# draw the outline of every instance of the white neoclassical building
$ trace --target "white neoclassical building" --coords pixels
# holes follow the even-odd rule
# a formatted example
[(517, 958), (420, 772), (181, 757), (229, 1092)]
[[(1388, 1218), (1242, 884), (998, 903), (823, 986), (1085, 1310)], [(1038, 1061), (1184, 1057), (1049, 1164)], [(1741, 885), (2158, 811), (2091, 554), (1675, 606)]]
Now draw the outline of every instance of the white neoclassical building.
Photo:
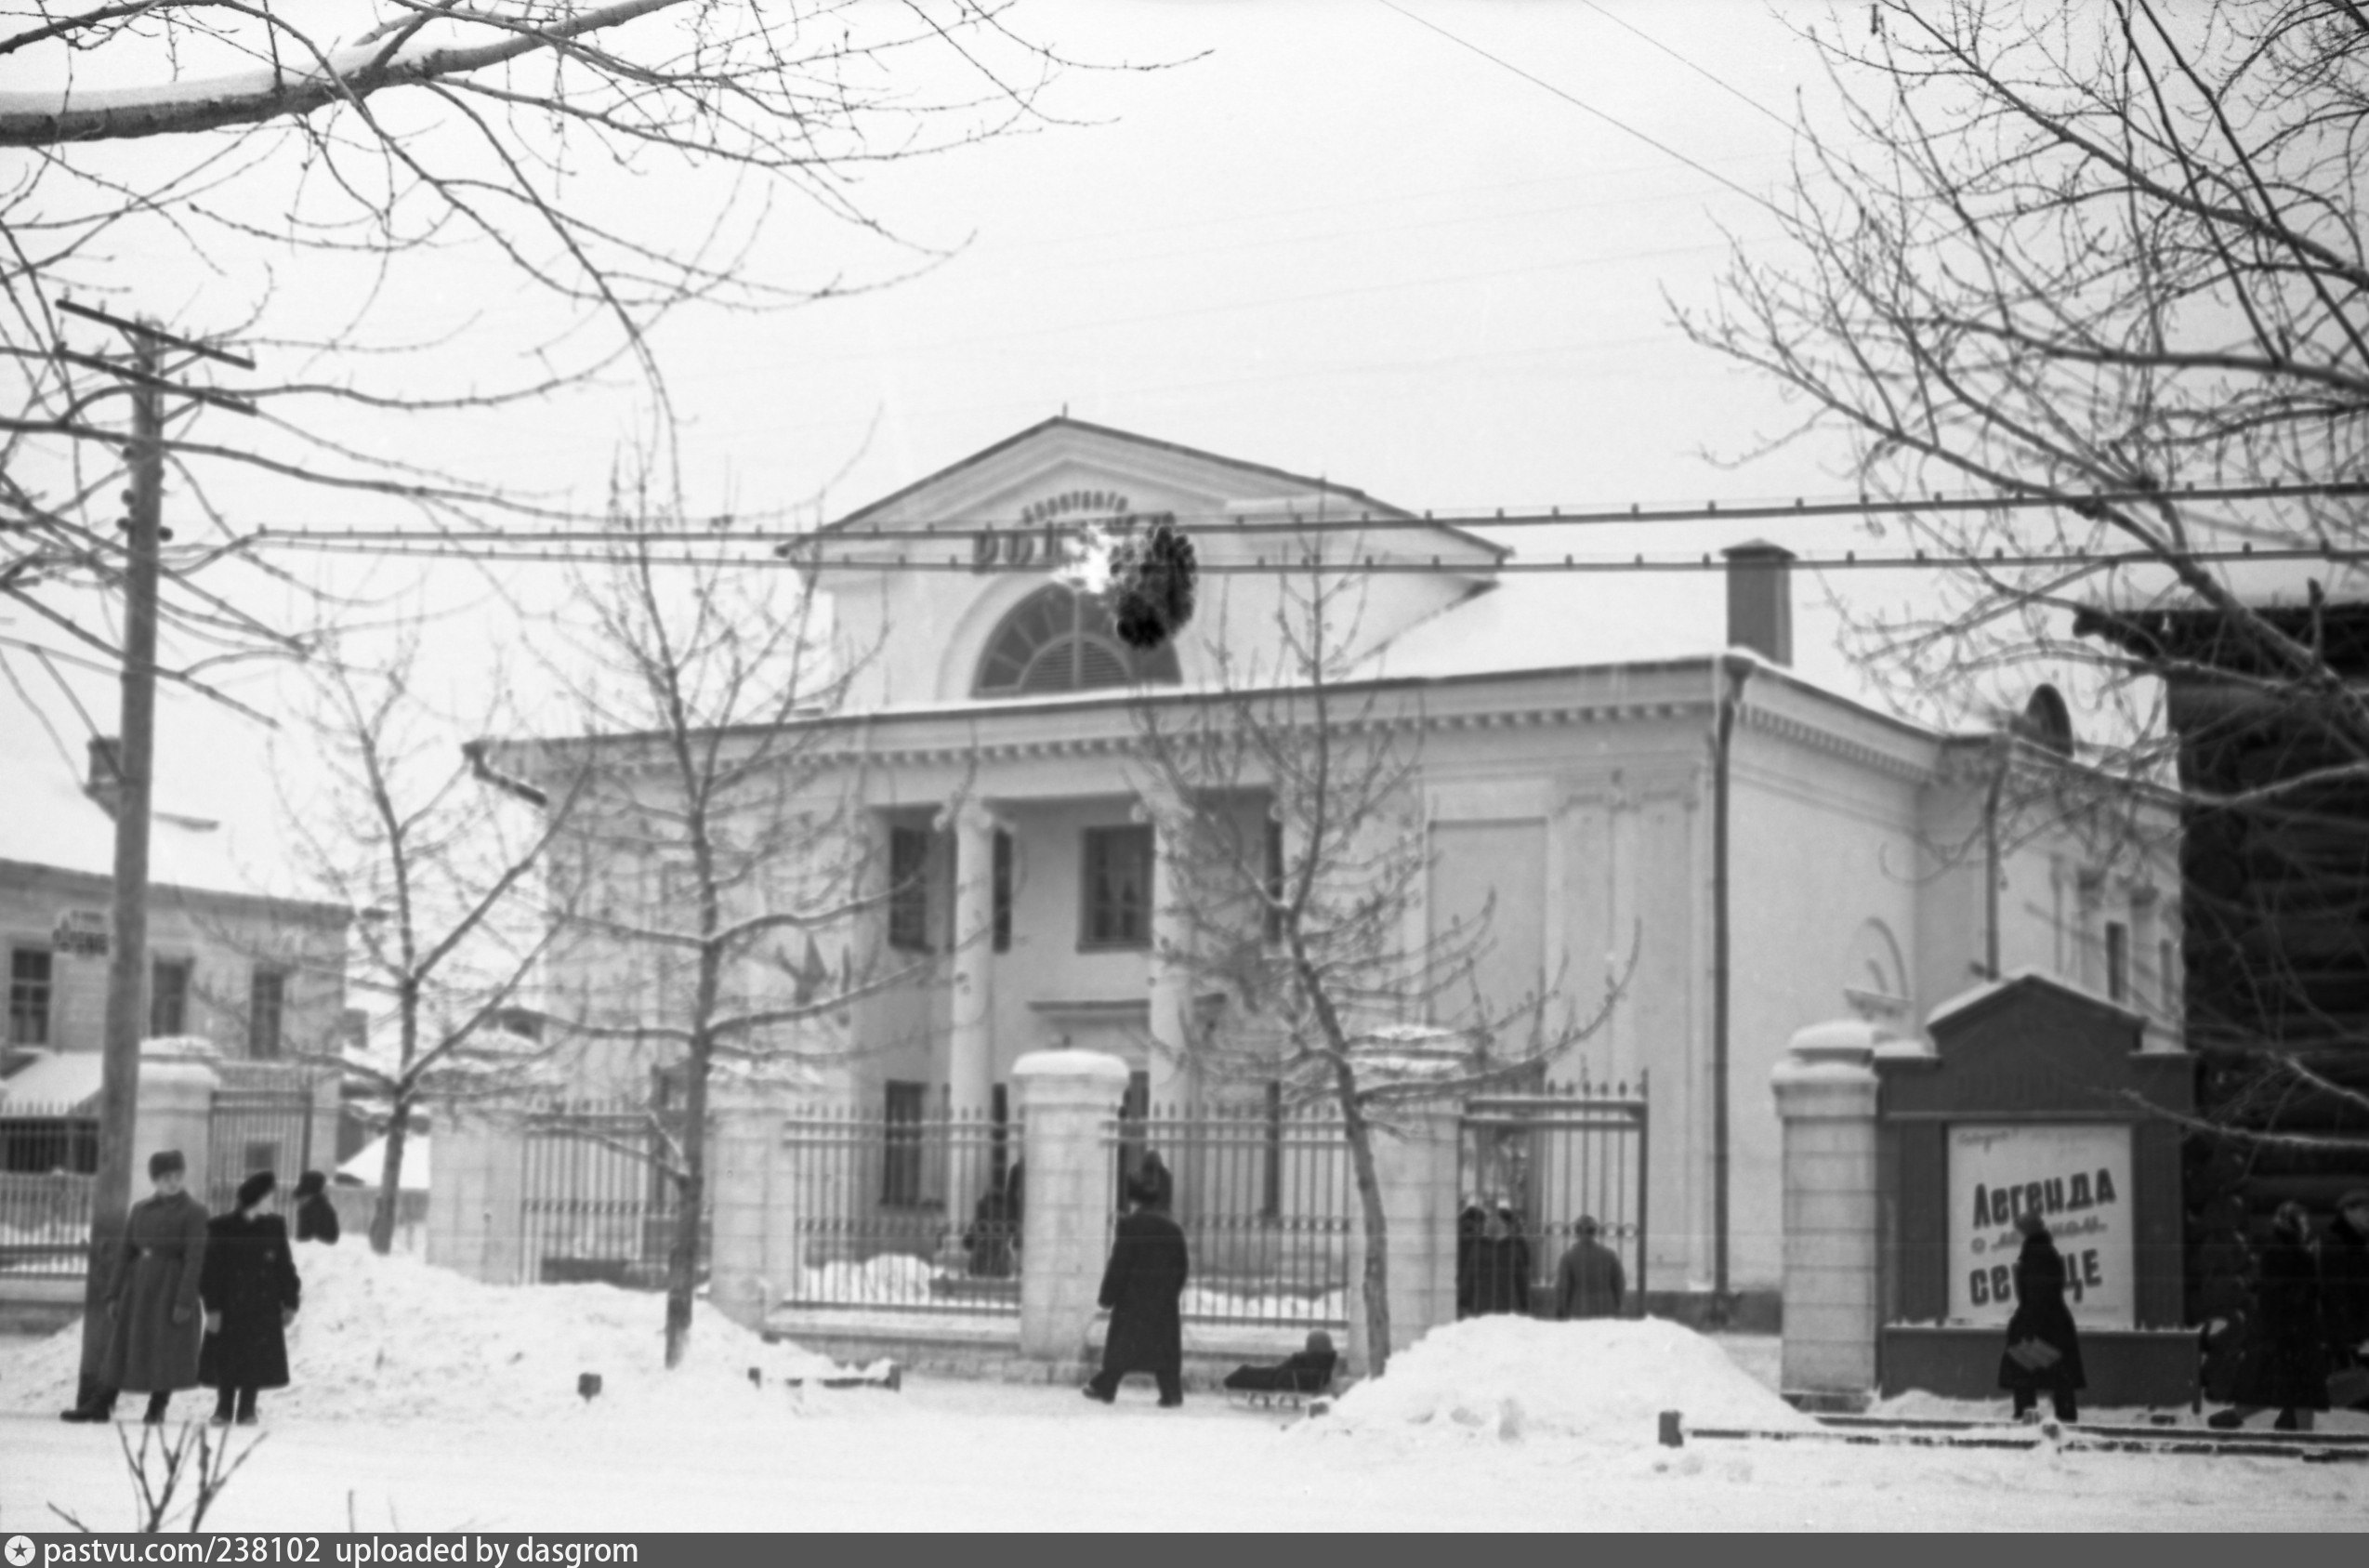
[[(1191, 700), (1229, 669), (1291, 673), (1278, 639), (1281, 576), (1228, 570), (1319, 551), (1387, 568), (1359, 576), (1352, 619), (1335, 628), (1354, 659), (1347, 690), (1405, 733), (1431, 855), (1414, 919), (1437, 927), (1494, 908), (1486, 976), (1557, 975), (1590, 1001), (1627, 974), (1607, 1022), (1556, 1076), (1652, 1081), (1652, 1262), (1656, 1293), (1773, 1298), (1782, 1265), (1779, 1133), (1770, 1074), (1796, 1029), (1856, 1012), (1914, 1034), (1932, 1008), (1989, 976), (2030, 967), (2116, 999), (2175, 1029), (2176, 879), (2168, 870), (2097, 863), (2071, 832), (2003, 831), (1994, 820), (2001, 767), (2047, 767), (2045, 744), (1920, 728), (1794, 670), (1785, 553), (1737, 538), (1727, 569), (1687, 577), (1504, 573), (1511, 550), (1343, 485), (1061, 417), (1042, 423), (836, 520), (806, 549), (842, 638), (864, 657), (844, 710), (809, 721), (840, 739), (828, 780), (872, 846), (878, 884), (907, 889), (748, 985), (796, 985), (799, 971), (878, 972), (883, 960), (912, 960), (915, 979), (799, 1027), (832, 1054), (820, 1086), (873, 1113), (998, 1106), (1018, 1057), (1064, 1043), (1125, 1058), (1155, 1100), (1189, 1100), (1196, 1087), (1173, 1046), (1190, 998), (1154, 956), (1168, 921), (1152, 829), (1138, 808), (1138, 704)], [(1081, 525), (1163, 513), (1192, 528), (1204, 574), (1199, 613), (1178, 642), (1147, 657), (1124, 647), (1098, 606), (1037, 569)], [(579, 947), (550, 979), (562, 998), (614, 956)]]

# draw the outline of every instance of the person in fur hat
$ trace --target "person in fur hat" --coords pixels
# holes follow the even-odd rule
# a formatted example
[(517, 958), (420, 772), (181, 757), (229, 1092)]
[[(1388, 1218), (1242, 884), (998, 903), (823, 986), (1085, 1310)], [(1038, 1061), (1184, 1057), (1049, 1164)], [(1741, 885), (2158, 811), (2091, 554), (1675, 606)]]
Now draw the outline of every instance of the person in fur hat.
[(295, 1191), (296, 1224), (296, 1239), (299, 1241), (318, 1241), (327, 1245), (336, 1245), (340, 1237), (340, 1222), (334, 1203), (326, 1194), (326, 1177), (317, 1169), (302, 1172)]
[(2057, 1419), (2069, 1423), (2077, 1419), (2076, 1391), (2086, 1386), (2075, 1325), (2064, 1299), (2067, 1270), (2043, 1218), (2033, 1211), (2019, 1215), (2014, 1224), (2024, 1240), (2012, 1273), (2017, 1304), (2007, 1329), (2007, 1348), (2000, 1364), (1999, 1385), (2013, 1393), (2015, 1416), (2020, 1420), (2035, 1409), (2039, 1391), (2049, 1392)]
[(1088, 1398), (1112, 1403), (1120, 1380), (1132, 1372), (1151, 1373), (1156, 1380), (1161, 1406), (1173, 1407), (1182, 1404), (1180, 1296), (1190, 1272), (1183, 1231), (1164, 1212), (1169, 1193), (1165, 1181), (1139, 1173), (1130, 1189), (1134, 1210), (1118, 1220), (1112, 1249), (1099, 1292), (1099, 1304), (1112, 1312), (1100, 1370), (1083, 1390)]
[(199, 1287), (208, 1240), (204, 1206), (183, 1190), (186, 1164), (179, 1151), (165, 1150), (151, 1155), (148, 1167), (154, 1192), (133, 1206), (107, 1302), (110, 1333), (91, 1396), (61, 1415), (68, 1421), (93, 1422), (110, 1420), (119, 1391), (143, 1391), (151, 1394), (144, 1421), (154, 1426), (164, 1423), (172, 1392), (197, 1386), (201, 1334)]
[(270, 1210), (276, 1186), (275, 1175), (268, 1171), (250, 1175), (237, 1190), (237, 1209), (208, 1221), (209, 1239), (201, 1283), (206, 1330), (200, 1364), (200, 1381), (217, 1390), (214, 1424), (255, 1424), (259, 1390), (284, 1388), (289, 1381), (285, 1330), (296, 1313), (301, 1295), (285, 1220)]

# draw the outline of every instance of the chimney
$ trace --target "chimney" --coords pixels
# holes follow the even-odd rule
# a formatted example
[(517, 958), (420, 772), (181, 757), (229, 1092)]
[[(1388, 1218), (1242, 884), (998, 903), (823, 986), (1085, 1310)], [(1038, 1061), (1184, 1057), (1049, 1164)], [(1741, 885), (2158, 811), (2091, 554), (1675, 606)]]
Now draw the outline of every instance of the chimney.
[(1751, 650), (1776, 665), (1789, 666), (1792, 659), (1792, 624), (1789, 567), (1796, 556), (1782, 547), (1762, 539), (1729, 547), (1722, 552), (1727, 560), (1727, 640), (1730, 647)]
[(88, 772), (85, 787), (86, 794), (113, 817), (122, 796), (121, 744), (119, 737), (94, 737), (87, 742), (87, 759)]

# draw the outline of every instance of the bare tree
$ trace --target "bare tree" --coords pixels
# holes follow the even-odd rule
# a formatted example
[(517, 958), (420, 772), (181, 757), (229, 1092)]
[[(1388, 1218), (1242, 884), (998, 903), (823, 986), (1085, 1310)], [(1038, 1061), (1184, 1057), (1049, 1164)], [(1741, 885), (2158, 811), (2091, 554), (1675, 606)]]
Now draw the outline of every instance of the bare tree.
[(555, 795), (527, 790), (539, 812), (524, 817), (510, 796), (476, 787), (488, 771), (480, 758), (452, 744), (454, 727), (420, 686), (421, 628), (416, 622), (395, 628), (375, 658), (326, 635), (307, 670), (311, 694), (300, 724), (305, 769), (280, 771), (283, 815), (305, 878), (358, 917), (359, 952), (348, 966), (347, 987), (364, 1000), (373, 1046), (296, 1054), (362, 1087), (383, 1118), (385, 1149), (369, 1244), (382, 1255), (392, 1248), (407, 1141), (424, 1102), (515, 1096), (530, 1086), (546, 1053), (506, 1023), (532, 1010), (533, 984), (562, 929), (541, 903), (543, 854), (566, 824), (573, 797), (563, 781)]
[(1865, 492), (1927, 504), (1901, 524), (1938, 570), (1920, 607), (1856, 618), (1858, 650), (1905, 703), (1931, 711), (1951, 690), (1981, 702), (2011, 680), (2055, 682), (2085, 714), (2077, 781), (2091, 797), (2165, 792), (2179, 804), (2186, 1032), (2206, 1060), (2191, 1199), (2254, 1173), (2297, 1195), (2358, 1171), (2369, 1120), (2369, 607), (2360, 603), (2369, 403), (2369, 252), (2363, 252), (2369, 15), (2349, 0), (2103, 1), (2085, 7), (1875, 0), (1866, 27), (1822, 25), (1810, 34), (1841, 104), (1838, 124), (1805, 123), (1780, 244), (1738, 244), (1717, 307), (1682, 317), (1696, 341), (1776, 377), (1807, 410), (1791, 433), (1846, 434)]
[[(1169, 1021), (1189, 1069), (1211, 1083), (1276, 1086), (1285, 1105), (1323, 1105), (1340, 1115), (1365, 1240), (1361, 1284), (1370, 1374), (1380, 1375), (1389, 1360), (1388, 1240), (1374, 1144), (1407, 1103), (1532, 1083), (1600, 1025), (1625, 981), (1616, 981), (1582, 1014), (1562, 995), (1561, 974), (1521, 976), (1519, 995), (1492, 994), (1494, 905), (1442, 927), (1423, 909), (1432, 861), (1420, 788), (1420, 697), (1353, 679), (1362, 587), (1342, 566), (1342, 542), (1310, 532), (1290, 547), (1307, 570), (1280, 575), (1271, 627), (1239, 639), (1222, 628), (1206, 639), (1217, 661), (1212, 698), (1143, 696), (1134, 705), (1148, 777), (1143, 798), (1157, 825), (1171, 931), (1154, 957), (1186, 976), (1186, 1017)], [(1240, 651), (1271, 640), (1273, 655)]]
[(883, 899), (867, 835), (847, 784), (851, 731), (831, 721), (860, 663), (836, 649), (811, 581), (777, 563), (753, 565), (676, 552), (682, 539), (711, 536), (640, 487), (621, 490), (609, 524), (605, 570), (584, 573), (575, 594), (584, 616), (555, 675), (579, 696), (586, 736), (491, 748), (489, 756), (508, 771), (569, 780), (575, 796), (556, 853), (572, 952), (551, 986), (559, 1032), (579, 1049), (578, 1081), (655, 1074), (662, 1094), (649, 1126), (678, 1219), (667, 1257), (667, 1364), (679, 1363), (691, 1327), (707, 1192), (706, 1126), (717, 1075), (787, 1083), (849, 1059), (845, 1016), (857, 1000), (911, 979), (916, 965), (875, 966), (852, 933)]
[[(21, 151), (0, 195), (0, 588), (68, 640), (112, 652), (112, 630), (67, 589), (117, 585), (125, 561), (113, 526), (124, 433), (111, 415), (127, 387), (112, 332), (60, 311), (68, 296), (128, 315), (162, 310), (160, 281), (204, 277), (209, 320), (173, 326), (151, 375), (180, 392), (160, 436), (179, 500), (181, 536), (166, 562), (165, 617), (217, 656), (283, 649), (247, 603), (266, 545), (256, 525), (339, 495), (344, 510), (398, 506), (394, 519), (477, 531), (490, 520), (598, 515), (551, 481), (454, 468), (435, 459), (441, 432), (571, 389), (622, 382), (659, 411), (670, 402), (656, 334), (683, 308), (766, 310), (889, 283), (946, 254), (909, 241), (866, 203), (864, 175), (1048, 123), (1038, 99), (1067, 60), (1011, 28), (1005, 0), (862, 6), (840, 0), (497, 0), (463, 6), (427, 0), (230, 6), (178, 0), (60, 8), (43, 0), (0, 0), (0, 145)], [(255, 358), (230, 369), (205, 350), (227, 336)], [(781, 221), (803, 217), (805, 244), (783, 245)]]

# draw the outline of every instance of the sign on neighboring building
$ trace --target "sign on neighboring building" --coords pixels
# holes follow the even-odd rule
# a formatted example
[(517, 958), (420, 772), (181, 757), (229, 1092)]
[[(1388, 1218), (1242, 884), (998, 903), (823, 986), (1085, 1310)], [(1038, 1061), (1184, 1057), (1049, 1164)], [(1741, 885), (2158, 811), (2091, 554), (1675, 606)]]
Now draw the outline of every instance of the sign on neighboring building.
[(60, 913), (53, 931), (53, 950), (59, 955), (82, 957), (99, 957), (107, 955), (110, 950), (110, 922), (106, 912), (98, 910), (70, 909)]
[(2014, 1311), (2013, 1266), (2023, 1241), (2014, 1223), (2022, 1213), (2036, 1210), (2045, 1219), (2067, 1269), (2066, 1300), (2077, 1323), (2088, 1327), (2132, 1327), (2135, 1318), (2131, 1140), (2130, 1125), (2022, 1124), (1954, 1124), (1947, 1142), (1951, 1321), (2003, 1326)]

